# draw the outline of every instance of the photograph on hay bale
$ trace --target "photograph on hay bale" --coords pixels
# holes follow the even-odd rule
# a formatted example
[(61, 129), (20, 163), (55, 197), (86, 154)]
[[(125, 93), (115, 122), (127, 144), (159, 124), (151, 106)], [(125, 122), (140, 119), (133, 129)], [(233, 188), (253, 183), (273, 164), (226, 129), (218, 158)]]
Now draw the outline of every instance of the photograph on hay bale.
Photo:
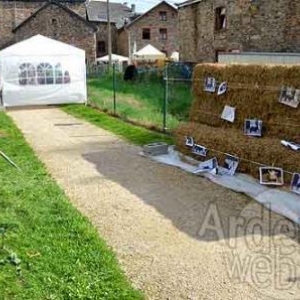
[(186, 136), (185, 139), (185, 145), (189, 147), (193, 147), (194, 145), (194, 141), (193, 137), (189, 136)]
[(283, 86), (281, 89), (280, 96), (278, 102), (289, 106), (295, 108), (297, 108), (299, 104), (300, 98), (300, 91), (299, 89), (295, 89), (291, 87), (289, 87)]
[(270, 167), (261, 167), (259, 168), (260, 178), (260, 184), (265, 185), (275, 185), (282, 186), (284, 183), (283, 174), (283, 170), (282, 168)]
[(294, 173), (293, 176), (291, 184), (291, 191), (295, 193), (300, 195), (300, 174), (298, 173)]
[(216, 89), (216, 81), (214, 77), (206, 77), (204, 81), (204, 91), (212, 93), (215, 93)]
[(222, 175), (226, 175), (233, 176), (235, 173), (238, 167), (239, 163), (239, 158), (229, 154), (225, 154), (225, 160), (223, 166), (219, 167), (218, 172), (218, 174)]
[(199, 163), (199, 164), (196, 170), (193, 172), (194, 174), (207, 172), (215, 174), (217, 174), (218, 166), (218, 162), (216, 157), (213, 157), (213, 158), (203, 162)]
[(262, 135), (262, 120), (254, 119), (246, 119), (244, 125), (244, 133), (249, 136), (254, 136), (261, 137)]
[(192, 149), (192, 153), (200, 156), (206, 157), (207, 155), (208, 150), (207, 148), (203, 146), (198, 144), (194, 144), (193, 148)]

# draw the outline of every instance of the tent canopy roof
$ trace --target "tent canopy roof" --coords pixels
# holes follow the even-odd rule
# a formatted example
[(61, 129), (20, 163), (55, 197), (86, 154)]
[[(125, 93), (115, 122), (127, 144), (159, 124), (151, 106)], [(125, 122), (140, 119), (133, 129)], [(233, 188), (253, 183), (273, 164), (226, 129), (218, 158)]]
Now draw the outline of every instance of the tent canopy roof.
[(78, 55), (85, 55), (85, 51), (76, 47), (64, 43), (56, 40), (51, 39), (41, 35), (36, 35), (28, 39), (15, 44), (0, 51), (0, 56), (11, 56), (15, 55), (22, 56), (52, 56), (71, 55), (69, 54)]
[(148, 44), (148, 45), (138, 51), (134, 53), (133, 52), (133, 56), (139, 58), (139, 57), (147, 59), (148, 57), (160, 59), (160, 58), (163, 59), (166, 57), (165, 53), (164, 53), (160, 51), (150, 44)]
[[(112, 61), (118, 61), (120, 62), (127, 61), (130, 59), (127, 57), (115, 54), (112, 54), (111, 57)], [(97, 58), (97, 61), (105, 61), (105, 62), (109, 60), (109, 56), (107, 55), (99, 58)]]

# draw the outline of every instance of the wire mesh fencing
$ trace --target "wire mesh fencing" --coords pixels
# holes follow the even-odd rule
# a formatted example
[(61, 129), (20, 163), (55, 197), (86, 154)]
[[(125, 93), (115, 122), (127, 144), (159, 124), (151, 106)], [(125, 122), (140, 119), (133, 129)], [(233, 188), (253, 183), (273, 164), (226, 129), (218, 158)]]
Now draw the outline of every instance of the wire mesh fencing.
[(114, 67), (111, 72), (89, 72), (94, 75), (88, 77), (88, 96), (90, 105), (94, 106), (107, 113), (116, 115), (125, 120), (156, 130), (171, 132), (182, 122), (187, 121), (192, 100), (191, 86), (192, 84), (192, 67), (188, 65), (179, 63), (169, 63), (163, 68), (157, 68), (145, 66), (138, 68), (133, 68), (131, 74), (126, 74), (126, 72), (117, 72)]

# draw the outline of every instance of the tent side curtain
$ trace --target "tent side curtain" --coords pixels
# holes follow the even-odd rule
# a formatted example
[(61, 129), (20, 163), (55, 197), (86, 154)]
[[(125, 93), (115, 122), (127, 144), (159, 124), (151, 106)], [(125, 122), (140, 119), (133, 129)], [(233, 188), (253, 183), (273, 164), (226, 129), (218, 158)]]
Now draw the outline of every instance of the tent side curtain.
[[(30, 39), (11, 46), (7, 49), (0, 51), (0, 55), (2, 86), (2, 96), (4, 106), (43, 105), (52, 104), (75, 103), (82, 103), (86, 102), (85, 52), (77, 48), (46, 38), (46, 44), (34, 46), (33, 41), (40, 42), (42, 37), (38, 35), (38, 39)], [(61, 49), (61, 54), (57, 53), (50, 55), (44, 47), (49, 47), (51, 43), (53, 49), (58, 45)], [(33, 49), (31, 54), (28, 48), (28, 44)], [(38, 47), (39, 53), (36, 52)]]

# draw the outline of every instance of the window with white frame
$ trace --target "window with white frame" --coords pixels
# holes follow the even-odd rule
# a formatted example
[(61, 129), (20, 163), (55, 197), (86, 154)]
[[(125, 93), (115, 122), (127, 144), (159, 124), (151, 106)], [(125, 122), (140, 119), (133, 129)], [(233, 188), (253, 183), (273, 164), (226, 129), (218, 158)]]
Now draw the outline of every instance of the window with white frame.
[(226, 7), (219, 7), (215, 9), (215, 30), (219, 30), (226, 29), (227, 25), (227, 24)]
[(42, 63), (37, 66), (37, 80), (38, 84), (53, 84), (54, 82), (54, 76), (53, 67), (48, 63)]
[(159, 31), (160, 40), (167, 40), (167, 29), (165, 28), (160, 28)]
[(34, 65), (33, 65), (30, 63), (24, 63), (20, 65), (19, 70), (19, 84), (22, 85), (35, 85), (36, 83), (36, 71)]

